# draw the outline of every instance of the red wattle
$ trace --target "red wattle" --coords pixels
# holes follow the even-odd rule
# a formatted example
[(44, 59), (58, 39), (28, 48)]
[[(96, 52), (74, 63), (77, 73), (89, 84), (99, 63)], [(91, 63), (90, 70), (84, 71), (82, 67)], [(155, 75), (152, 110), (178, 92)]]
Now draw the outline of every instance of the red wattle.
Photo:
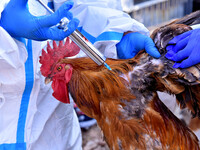
[(58, 100), (64, 103), (70, 103), (68, 89), (66, 84), (67, 83), (62, 80), (56, 79), (57, 80), (53, 80), (52, 84), (52, 88), (54, 92), (53, 93), (52, 95)]

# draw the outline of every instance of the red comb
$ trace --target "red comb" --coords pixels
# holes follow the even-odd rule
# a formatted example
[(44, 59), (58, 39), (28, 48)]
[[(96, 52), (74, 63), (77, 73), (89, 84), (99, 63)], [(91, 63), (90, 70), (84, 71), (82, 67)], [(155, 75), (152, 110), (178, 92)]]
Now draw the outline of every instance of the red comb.
[(77, 45), (73, 42), (70, 43), (69, 38), (67, 38), (65, 44), (63, 44), (63, 41), (60, 41), (58, 47), (55, 41), (53, 41), (53, 50), (51, 47), (48, 41), (47, 44), (47, 52), (45, 52), (44, 48), (42, 51), (42, 56), (41, 54), (40, 59), (39, 61), (42, 65), (40, 69), (43, 76), (47, 77), (51, 72), (51, 69), (54, 64), (58, 62), (57, 61), (65, 57), (70, 57), (74, 56), (79, 53), (80, 49)]

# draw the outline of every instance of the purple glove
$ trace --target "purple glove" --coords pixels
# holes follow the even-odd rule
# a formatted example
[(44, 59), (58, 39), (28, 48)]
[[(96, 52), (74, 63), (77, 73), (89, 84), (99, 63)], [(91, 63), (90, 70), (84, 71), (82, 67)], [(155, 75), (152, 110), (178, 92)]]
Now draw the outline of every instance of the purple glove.
[(171, 60), (175, 61), (174, 68), (186, 68), (196, 64), (200, 63), (200, 29), (194, 29), (196, 30), (191, 30), (182, 34), (177, 36), (171, 40), (168, 44), (170, 45), (166, 48), (168, 52), (165, 56), (165, 57)]

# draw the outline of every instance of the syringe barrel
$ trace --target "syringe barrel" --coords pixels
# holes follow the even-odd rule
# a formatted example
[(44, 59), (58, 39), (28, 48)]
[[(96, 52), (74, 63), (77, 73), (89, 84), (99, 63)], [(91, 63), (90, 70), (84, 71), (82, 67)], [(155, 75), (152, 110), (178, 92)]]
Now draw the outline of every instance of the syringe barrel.
[(84, 36), (77, 30), (75, 30), (70, 36), (69, 34), (69, 38), (79, 46), (83, 52), (95, 62), (99, 65), (105, 64), (104, 63), (106, 59), (105, 56), (98, 51), (92, 44), (91, 42), (84, 38)]

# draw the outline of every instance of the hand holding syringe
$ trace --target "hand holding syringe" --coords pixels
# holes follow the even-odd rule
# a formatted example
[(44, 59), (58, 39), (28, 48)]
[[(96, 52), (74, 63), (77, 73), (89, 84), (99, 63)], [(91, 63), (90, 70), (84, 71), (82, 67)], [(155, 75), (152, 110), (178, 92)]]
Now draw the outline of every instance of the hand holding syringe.
[[(103, 65), (110, 70), (112, 69), (105, 63), (105, 61), (106, 59), (104, 55), (99, 52), (89, 41), (85, 38), (84, 37), (78, 30), (75, 30), (70, 36), (69, 34), (69, 38), (79, 46), (82, 51), (96, 63), (99, 65)], [(62, 18), (58, 26), (58, 28), (60, 28), (64, 30), (65, 32), (68, 29), (67, 26), (69, 22), (69, 20), (65, 17), (63, 18)], [(40, 0), (37, 0), (44, 8), (48, 10), (50, 14), (54, 13), (51, 9)]]

